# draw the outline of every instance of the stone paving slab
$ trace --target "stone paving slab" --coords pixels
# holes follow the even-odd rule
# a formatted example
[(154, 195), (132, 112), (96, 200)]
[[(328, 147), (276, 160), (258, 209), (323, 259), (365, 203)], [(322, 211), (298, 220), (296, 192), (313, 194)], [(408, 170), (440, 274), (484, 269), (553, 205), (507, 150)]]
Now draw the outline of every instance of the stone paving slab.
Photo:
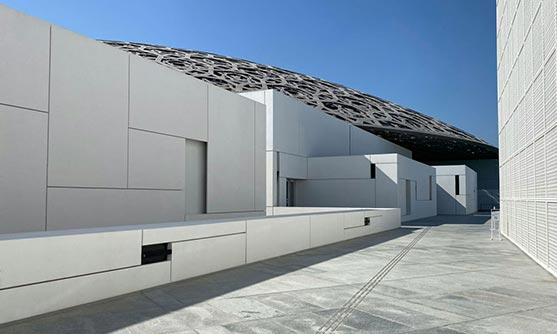
[(335, 314), (361, 289), (363, 285), (378, 273), (427, 226), (432, 228), (387, 274), (350, 312), (334, 333), (474, 334), (479, 333), (557, 333), (557, 280), (541, 268), (508, 241), (489, 240), (488, 216), (483, 214), (467, 216), (441, 216), (415, 221), (397, 230), (309, 250), (139, 292), (0, 326), (0, 334), (63, 334), (67, 333), (92, 334), (164, 334), (315, 333)]

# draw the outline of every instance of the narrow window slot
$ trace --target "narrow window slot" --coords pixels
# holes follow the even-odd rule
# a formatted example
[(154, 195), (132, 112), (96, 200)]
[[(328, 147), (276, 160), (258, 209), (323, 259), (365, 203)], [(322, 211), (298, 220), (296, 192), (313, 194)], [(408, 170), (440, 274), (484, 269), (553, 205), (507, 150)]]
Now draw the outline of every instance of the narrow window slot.
[(375, 179), (376, 177), (376, 165), (374, 164), (370, 164), (370, 177), (371, 179)]

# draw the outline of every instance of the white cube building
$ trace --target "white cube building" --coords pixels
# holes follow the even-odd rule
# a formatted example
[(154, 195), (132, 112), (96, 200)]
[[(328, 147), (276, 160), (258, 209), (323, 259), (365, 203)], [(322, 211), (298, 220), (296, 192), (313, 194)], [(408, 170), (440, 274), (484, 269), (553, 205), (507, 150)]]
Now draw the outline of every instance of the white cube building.
[(457, 166), (434, 166), (436, 172), (437, 190), (437, 213), (441, 215), (465, 215), (474, 213), (478, 211), (477, 180), (477, 173), (470, 168), (464, 165)]

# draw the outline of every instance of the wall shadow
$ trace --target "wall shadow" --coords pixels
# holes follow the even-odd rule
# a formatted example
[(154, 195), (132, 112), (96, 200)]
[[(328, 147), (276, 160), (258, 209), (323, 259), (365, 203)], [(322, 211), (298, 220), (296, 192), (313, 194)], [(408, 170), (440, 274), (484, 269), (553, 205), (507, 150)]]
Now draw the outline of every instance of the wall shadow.
[(128, 327), (136, 325), (133, 329), (135, 334), (139, 327), (146, 325), (145, 331), (140, 328), (138, 332), (150, 333), (153, 326), (166, 326), (160, 317), (171, 314), (172, 320), (167, 326), (177, 326), (176, 322), (185, 324), (182, 330), (187, 329), (188, 320), (193, 316), (179, 313), (183, 309), (264, 281), (272, 279), (363, 249), (375, 246), (407, 235), (420, 228), (406, 227), (336, 243), (218, 272), (108, 299), (0, 325), (0, 334), (19, 333), (33, 334), (52, 333), (62, 334), (77, 333), (83, 334), (90, 333), (106, 334), (120, 331)]
[[(448, 215), (466, 214), (466, 207), (459, 202), (453, 195), (445, 190), (441, 186), (437, 185), (437, 194), (438, 204), (437, 210), (439, 214)], [(441, 205), (438, 203), (441, 203), (442, 208), (438, 207)]]
[(430, 226), (453, 225), (483, 225), (489, 222), (491, 217), (490, 212), (477, 212), (477, 213), (466, 215), (440, 215), (432, 217), (426, 218), (405, 222), (402, 225), (406, 227), (417, 227)]

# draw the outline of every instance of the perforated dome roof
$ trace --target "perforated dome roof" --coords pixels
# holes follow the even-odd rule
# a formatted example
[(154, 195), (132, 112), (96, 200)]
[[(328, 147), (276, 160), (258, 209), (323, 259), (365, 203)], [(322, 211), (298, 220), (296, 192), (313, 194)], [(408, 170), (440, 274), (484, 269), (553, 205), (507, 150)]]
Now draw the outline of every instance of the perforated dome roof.
[(476, 137), (453, 126), (413, 110), (383, 99), (337, 84), (302, 74), (245, 60), (204, 52), (144, 44), (112, 41), (102, 41), (110, 45), (143, 57), (233, 92), (243, 92), (267, 89), (273, 89), (329, 114), (411, 150), (415, 159), (423, 161), (436, 161), (462, 159), (485, 159), (498, 158), (498, 149)]

